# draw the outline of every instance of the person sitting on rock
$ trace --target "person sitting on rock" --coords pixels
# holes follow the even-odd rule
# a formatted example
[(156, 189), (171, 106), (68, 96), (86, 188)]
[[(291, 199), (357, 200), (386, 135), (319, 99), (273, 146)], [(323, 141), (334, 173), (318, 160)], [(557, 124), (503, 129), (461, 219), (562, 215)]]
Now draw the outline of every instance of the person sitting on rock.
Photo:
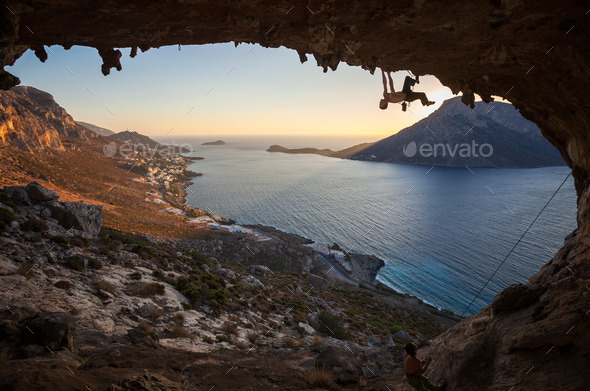
[(431, 361), (430, 357), (425, 360), (420, 360), (417, 355), (418, 346), (414, 343), (409, 343), (405, 345), (404, 354), (404, 367), (408, 383), (415, 389), (421, 391), (429, 391), (433, 390), (438, 391), (444, 390), (446, 384), (443, 380), (437, 387), (433, 385), (426, 376), (423, 375)]
[(402, 90), (403, 91), (395, 92), (391, 75), (391, 72), (387, 72), (391, 92), (388, 92), (387, 87), (387, 82), (385, 72), (381, 68), (383, 85), (384, 89), (383, 96), (379, 103), (379, 107), (383, 110), (387, 108), (389, 103), (398, 103), (402, 102), (402, 110), (406, 112), (407, 102), (411, 102), (419, 99), (423, 106), (429, 106), (435, 103), (434, 101), (429, 101), (425, 93), (421, 92), (414, 92), (411, 88), (417, 83), (419, 83), (419, 76), (414, 79), (409, 76), (406, 76)]

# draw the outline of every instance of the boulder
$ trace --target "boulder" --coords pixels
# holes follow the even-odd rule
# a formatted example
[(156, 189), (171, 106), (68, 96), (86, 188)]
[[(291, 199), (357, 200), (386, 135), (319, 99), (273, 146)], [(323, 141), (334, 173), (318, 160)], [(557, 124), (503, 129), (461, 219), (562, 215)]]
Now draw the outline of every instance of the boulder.
[(147, 318), (151, 316), (154, 311), (158, 310), (162, 310), (163, 309), (159, 306), (151, 302), (149, 302), (144, 304), (140, 307), (138, 311), (140, 315), (144, 318)]
[(347, 349), (333, 346), (330, 346), (319, 355), (315, 362), (315, 368), (323, 368), (333, 373), (338, 384), (344, 385), (351, 384), (358, 384), (359, 380), (362, 375), (362, 371), (354, 354)]
[(26, 187), (27, 194), (29, 199), (34, 202), (39, 202), (56, 200), (60, 197), (56, 193), (42, 186), (36, 182), (30, 182)]
[(24, 345), (38, 345), (45, 346), (53, 350), (57, 350), (63, 348), (67, 348), (71, 351), (75, 350), (73, 338), (74, 326), (72, 318), (67, 313), (46, 313), (38, 315), (29, 321), (21, 332), (22, 341)]
[(260, 265), (255, 265), (251, 267), (251, 273), (252, 275), (265, 276), (266, 274), (271, 272), (270, 268), (266, 267), (268, 266)]
[(299, 322), (298, 325), (303, 332), (308, 335), (313, 335), (317, 332), (316, 331), (313, 327), (308, 324), (303, 322)]
[(102, 206), (85, 204), (78, 204), (55, 201), (50, 201), (48, 205), (54, 218), (58, 221), (61, 226), (69, 230), (71, 228), (82, 231), (91, 237), (96, 237), (100, 231), (102, 223)]
[(410, 338), (405, 331), (401, 330), (394, 334), (395, 338), (399, 339), (400, 340), (409, 340)]
[(262, 289), (266, 289), (263, 283), (251, 275), (246, 275), (248, 276), (244, 277), (244, 281), (251, 285), (262, 288)]
[(365, 341), (369, 347), (373, 348), (377, 348), (382, 346), (381, 342), (376, 338), (374, 337), (370, 337), (365, 340)]
[(6, 192), (8, 196), (15, 204), (20, 205), (33, 205), (24, 186), (9, 186), (4, 188), (5, 193)]
[(320, 331), (322, 325), (318, 319), (317, 314), (315, 313), (311, 314), (311, 313), (306, 315), (306, 319), (309, 325), (315, 329), (316, 331)]

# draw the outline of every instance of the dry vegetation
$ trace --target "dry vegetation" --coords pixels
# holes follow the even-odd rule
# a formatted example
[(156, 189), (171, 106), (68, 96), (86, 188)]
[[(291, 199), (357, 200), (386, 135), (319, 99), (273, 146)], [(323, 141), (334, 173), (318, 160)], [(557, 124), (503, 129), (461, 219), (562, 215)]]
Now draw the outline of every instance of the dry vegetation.
[(174, 338), (188, 338), (193, 339), (194, 335), (185, 328), (184, 323), (184, 316), (181, 314), (176, 314), (175, 318), (174, 319), (174, 326), (172, 327), (171, 334), (172, 334)]
[(306, 379), (310, 385), (317, 387), (329, 387), (333, 386), (335, 381), (335, 377), (333, 373), (323, 367), (316, 367), (312, 369), (307, 373)]
[(96, 288), (103, 291), (113, 294), (116, 290), (116, 286), (111, 282), (106, 280), (100, 280), (96, 282)]

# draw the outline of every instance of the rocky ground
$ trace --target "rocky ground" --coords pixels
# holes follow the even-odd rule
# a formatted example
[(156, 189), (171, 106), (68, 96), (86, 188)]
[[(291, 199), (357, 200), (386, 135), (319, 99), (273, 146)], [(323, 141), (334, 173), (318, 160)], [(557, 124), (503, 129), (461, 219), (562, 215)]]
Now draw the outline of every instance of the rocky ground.
[[(343, 284), (323, 273), (326, 269), (312, 258), (307, 271), (284, 270), (272, 262), (268, 265), (229, 261), (235, 241), (229, 247), (219, 238), (209, 241), (214, 245), (209, 254), (189, 249), (183, 240), (162, 241), (101, 227), (102, 210), (99, 206), (58, 201), (58, 195), (34, 182), (26, 186), (7, 187), (0, 194), (2, 232), (0, 236), (0, 284), (2, 311), (0, 323), (0, 388), (9, 390), (36, 389), (93, 390), (148, 390), (273, 389), (348, 389), (352, 390), (401, 389), (401, 347), (405, 341), (414, 340), (424, 344), (457, 322), (457, 318), (405, 297)], [(296, 255), (300, 244), (282, 240), (280, 251)]]

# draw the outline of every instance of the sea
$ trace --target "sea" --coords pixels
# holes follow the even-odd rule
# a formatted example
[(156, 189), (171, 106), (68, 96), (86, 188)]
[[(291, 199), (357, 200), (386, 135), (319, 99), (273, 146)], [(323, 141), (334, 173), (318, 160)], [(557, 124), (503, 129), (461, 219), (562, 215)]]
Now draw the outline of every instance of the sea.
[(576, 197), (573, 180), (566, 166), (528, 169), (456, 168), (365, 162), (310, 155), (297, 155), (265, 152), (272, 143), (292, 148), (312, 147), (339, 149), (369, 140), (271, 137), (227, 138), (224, 146), (199, 146), (202, 141), (214, 141), (216, 138), (175, 140), (193, 145), (192, 156), (203, 156), (204, 160), (195, 161), (189, 168), (204, 175), (194, 179), (186, 201), (191, 206), (209, 210), (216, 215), (232, 219), (241, 224), (263, 224), (306, 237), (320, 243), (338, 243), (344, 250), (375, 255), (387, 263), (376, 279), (400, 292), (411, 294), (439, 308), (466, 315), (475, 313), (488, 304), (499, 291), (511, 284), (525, 282), (551, 259), (564, 242), (564, 238), (576, 228)]

